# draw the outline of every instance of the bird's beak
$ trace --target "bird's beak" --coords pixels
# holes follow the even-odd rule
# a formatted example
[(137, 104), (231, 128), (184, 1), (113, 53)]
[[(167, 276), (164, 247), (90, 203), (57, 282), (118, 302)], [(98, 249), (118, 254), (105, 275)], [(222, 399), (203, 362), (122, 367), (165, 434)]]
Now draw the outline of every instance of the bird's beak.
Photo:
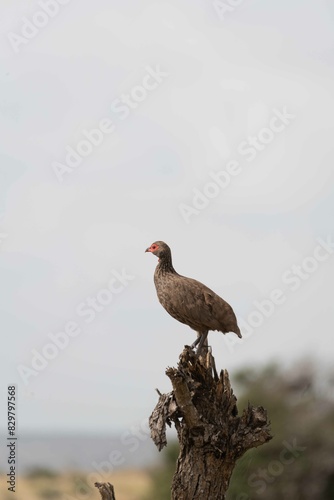
[(151, 252), (151, 247), (149, 247), (144, 251), (147, 252)]

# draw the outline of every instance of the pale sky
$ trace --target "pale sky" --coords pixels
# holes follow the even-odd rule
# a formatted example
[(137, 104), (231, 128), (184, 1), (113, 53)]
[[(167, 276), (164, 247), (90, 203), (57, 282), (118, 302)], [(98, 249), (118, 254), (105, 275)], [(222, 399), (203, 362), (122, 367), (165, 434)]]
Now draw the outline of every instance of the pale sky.
[[(158, 398), (154, 388), (169, 392), (170, 384), (163, 371), (176, 363), (184, 345), (193, 342), (196, 332), (172, 319), (158, 303), (152, 278), (157, 259), (143, 250), (155, 240), (165, 240), (172, 248), (174, 266), (179, 273), (202, 281), (231, 303), (241, 323), (248, 322), (245, 338), (236, 345), (234, 334), (209, 333), (218, 368), (228, 368), (231, 376), (243, 366), (277, 362), (287, 367), (304, 357), (314, 358), (320, 367), (333, 363), (333, 324), (331, 284), (334, 270), (333, 226), (334, 6), (329, 0), (245, 0), (219, 16), (213, 2), (205, 0), (173, 1), (82, 1), (43, 2), (10, 0), (1, 2), (0, 88), (1, 177), (0, 234), (2, 348), (0, 353), (1, 393), (1, 423), (5, 419), (6, 384), (17, 383), (19, 396), (18, 418), (21, 431), (107, 431), (128, 428), (150, 414)], [(60, 335), (67, 346), (48, 348), (54, 357), (43, 369), (22, 377), (22, 366), (32, 369), (33, 358), (65, 328), (75, 336)], [(268, 299), (278, 303), (266, 305), (269, 317), (258, 311)], [(100, 126), (103, 132), (90, 132)]]

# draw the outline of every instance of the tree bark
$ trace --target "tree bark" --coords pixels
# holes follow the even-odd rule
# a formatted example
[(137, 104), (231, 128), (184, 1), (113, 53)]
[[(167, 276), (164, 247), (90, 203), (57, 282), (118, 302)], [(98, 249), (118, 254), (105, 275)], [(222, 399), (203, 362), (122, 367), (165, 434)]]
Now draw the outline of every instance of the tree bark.
[(267, 413), (263, 407), (254, 407), (249, 404), (239, 417), (236, 404), (237, 400), (230, 385), (228, 372), (224, 370), (217, 374), (213, 357), (210, 351), (198, 358), (190, 347), (186, 346), (180, 357), (178, 368), (167, 368), (166, 373), (172, 382), (173, 391), (167, 394), (161, 394), (158, 402), (149, 420), (152, 439), (160, 451), (167, 444), (166, 435), (166, 425), (175, 425), (180, 445), (180, 450), (172, 485), (172, 500), (224, 500), (236, 461), (248, 450), (268, 442), (271, 438)]
[(100, 493), (101, 497), (102, 500), (116, 500), (115, 494), (114, 491), (114, 486), (109, 483), (101, 483), (97, 482), (93, 484), (95, 485), (93, 486), (97, 487)]

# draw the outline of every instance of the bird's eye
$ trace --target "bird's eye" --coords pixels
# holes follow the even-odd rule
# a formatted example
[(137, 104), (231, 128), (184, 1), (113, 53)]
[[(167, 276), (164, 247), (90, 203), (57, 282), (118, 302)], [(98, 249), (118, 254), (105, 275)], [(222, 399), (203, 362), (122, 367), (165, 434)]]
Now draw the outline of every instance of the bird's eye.
[(152, 248), (154, 251), (156, 249), (156, 245), (152, 245), (151, 249)]

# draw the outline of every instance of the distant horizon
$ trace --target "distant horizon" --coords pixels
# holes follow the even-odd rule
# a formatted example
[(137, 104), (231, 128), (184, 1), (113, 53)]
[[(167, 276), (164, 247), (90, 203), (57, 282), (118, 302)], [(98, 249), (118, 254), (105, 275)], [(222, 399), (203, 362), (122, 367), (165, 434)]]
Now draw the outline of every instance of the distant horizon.
[[(138, 441), (137, 446), (132, 448), (135, 442), (121, 443), (118, 435), (72, 435), (59, 433), (54, 435), (21, 435), (18, 442), (19, 457), (18, 468), (20, 473), (25, 474), (34, 469), (47, 469), (51, 471), (58, 472), (69, 470), (79, 470), (89, 472), (99, 469), (99, 463), (111, 462), (112, 469), (124, 469), (142, 466), (146, 467), (161, 461), (161, 456), (152, 441), (148, 439)], [(0, 459), (0, 472), (5, 471), (8, 465), (4, 455)]]

